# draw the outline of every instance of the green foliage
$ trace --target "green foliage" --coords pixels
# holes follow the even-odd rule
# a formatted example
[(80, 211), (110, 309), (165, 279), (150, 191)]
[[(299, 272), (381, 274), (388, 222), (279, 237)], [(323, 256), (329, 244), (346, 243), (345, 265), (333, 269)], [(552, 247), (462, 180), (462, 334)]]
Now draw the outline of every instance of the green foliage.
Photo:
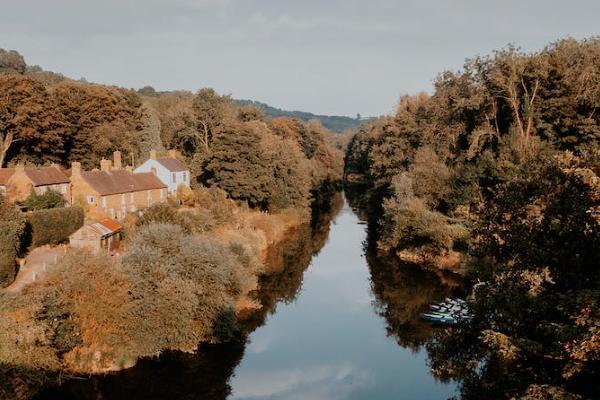
[(10, 284), (14, 280), (16, 269), (16, 259), (20, 246), (20, 238), (24, 231), (25, 227), (25, 216), (18, 210), (0, 194), (0, 221), (3, 221), (0, 225), (0, 287)]
[(272, 119), (274, 118), (285, 117), (296, 118), (302, 121), (307, 122), (314, 120), (318, 120), (325, 127), (333, 132), (340, 133), (350, 129), (356, 129), (364, 121), (358, 118), (354, 118), (343, 116), (338, 116), (316, 115), (311, 113), (299, 111), (288, 111), (273, 107), (270, 106), (264, 103), (250, 100), (234, 100), (235, 103), (242, 106), (252, 106), (262, 110), (267, 117)]
[(358, 177), (370, 184), (370, 194), (384, 196), (379, 247), (400, 254), (402, 250), (419, 251), (434, 255), (457, 249), (466, 254), (472, 276), (479, 280), (471, 307), (475, 316), (472, 323), (439, 334), (429, 350), (434, 372), (443, 378), (462, 378), (461, 398), (558, 398), (593, 397), (599, 392), (597, 371), (600, 358), (599, 309), (600, 288), (598, 255), (600, 251), (600, 185), (598, 155), (600, 139), (600, 81), (597, 66), (600, 62), (600, 39), (559, 41), (536, 53), (525, 53), (511, 46), (488, 57), (477, 57), (466, 62), (463, 72), (443, 72), (436, 81), (433, 96), (402, 97), (395, 116), (379, 119), (363, 126), (347, 147), (345, 176)]
[(237, 294), (241, 283), (236, 278), (235, 270), (240, 268), (238, 260), (227, 248), (208, 236), (189, 236), (179, 226), (166, 224), (152, 224), (141, 228), (129, 251), (123, 259), (124, 268), (134, 283), (133, 296), (135, 300), (132, 311), (138, 325), (133, 335), (135, 341), (143, 345), (145, 354), (152, 354), (166, 347), (172, 347), (194, 350), (201, 340), (212, 334), (213, 323), (220, 315), (233, 306), (233, 296)]
[(69, 207), (34, 211), (27, 214), (27, 220), (26, 227), (21, 245), (21, 249), (30, 248), (34, 248), (49, 244), (53, 245), (62, 243), (68, 240), (70, 235), (83, 226), (84, 220), (84, 210), (79, 207)]
[(25, 208), (31, 211), (35, 211), (48, 209), (59, 208), (64, 207), (67, 203), (63, 195), (58, 192), (51, 190), (49, 190), (44, 193), (39, 195), (32, 189), (29, 196), (22, 204)]
[(414, 249), (423, 250), (433, 255), (446, 254), (461, 244), (464, 250), (464, 242), (469, 238), (469, 231), (462, 225), (452, 220), (441, 213), (429, 210), (425, 202), (420, 198), (414, 196), (412, 180), (407, 176), (403, 175), (394, 180), (395, 196), (384, 201), (384, 219), (382, 223), (382, 238), (380, 242), (380, 246), (387, 249)]
[(144, 210), (143, 215), (137, 220), (136, 225), (139, 227), (151, 224), (157, 223), (177, 225), (181, 227), (186, 232), (192, 232), (192, 227), (189, 221), (178, 211), (176, 206), (162, 202), (154, 205)]

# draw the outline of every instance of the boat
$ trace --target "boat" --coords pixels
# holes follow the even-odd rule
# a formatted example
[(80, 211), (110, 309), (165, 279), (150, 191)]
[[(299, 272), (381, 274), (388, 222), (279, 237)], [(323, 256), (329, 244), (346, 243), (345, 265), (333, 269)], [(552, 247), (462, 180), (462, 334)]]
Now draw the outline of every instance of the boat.
[(443, 302), (437, 303), (433, 303), (429, 305), (430, 310), (421, 314), (420, 317), (424, 320), (433, 323), (445, 325), (455, 325), (461, 322), (467, 322), (471, 320), (473, 316), (469, 313), (468, 304), (464, 299), (456, 299), (446, 298)]

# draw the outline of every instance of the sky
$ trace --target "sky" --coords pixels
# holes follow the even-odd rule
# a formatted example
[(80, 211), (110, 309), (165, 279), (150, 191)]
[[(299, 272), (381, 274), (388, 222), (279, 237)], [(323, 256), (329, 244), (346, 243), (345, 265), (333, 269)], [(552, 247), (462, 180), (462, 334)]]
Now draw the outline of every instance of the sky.
[(400, 95), (431, 90), (436, 75), (445, 70), (459, 70), (467, 58), (488, 54), (513, 42), (528, 52), (541, 49), (549, 43), (564, 37), (584, 38), (600, 34), (600, 1), (594, 0), (287, 0), (0, 0), (0, 48), (19, 50), (30, 66), (35, 64), (75, 79), (83, 77), (89, 81), (135, 88), (151, 85), (158, 90), (195, 90), (210, 86), (221, 93), (261, 101), (280, 108), (313, 112), (318, 114), (375, 116), (393, 112)]

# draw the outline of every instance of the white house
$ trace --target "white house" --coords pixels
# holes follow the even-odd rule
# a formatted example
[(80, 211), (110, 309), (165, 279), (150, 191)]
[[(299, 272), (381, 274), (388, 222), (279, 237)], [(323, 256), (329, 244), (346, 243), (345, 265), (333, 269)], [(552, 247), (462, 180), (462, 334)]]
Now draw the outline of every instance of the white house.
[(186, 165), (175, 157), (177, 153), (173, 150), (169, 150), (169, 157), (157, 157), (157, 153), (156, 150), (151, 150), (150, 154), (150, 158), (141, 165), (136, 168), (134, 172), (153, 172), (168, 188), (169, 193), (172, 197), (177, 195), (177, 188), (182, 184), (190, 186), (190, 171)]

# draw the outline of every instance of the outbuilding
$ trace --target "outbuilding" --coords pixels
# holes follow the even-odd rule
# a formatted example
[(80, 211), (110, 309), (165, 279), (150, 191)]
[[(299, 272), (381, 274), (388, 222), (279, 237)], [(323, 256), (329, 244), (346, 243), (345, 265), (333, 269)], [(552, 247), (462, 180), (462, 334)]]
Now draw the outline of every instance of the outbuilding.
[(111, 219), (106, 218), (99, 221), (86, 224), (70, 236), (70, 245), (74, 248), (83, 248), (98, 252), (102, 250), (110, 252), (116, 251), (119, 247), (120, 243), (122, 226), (119, 223)]

